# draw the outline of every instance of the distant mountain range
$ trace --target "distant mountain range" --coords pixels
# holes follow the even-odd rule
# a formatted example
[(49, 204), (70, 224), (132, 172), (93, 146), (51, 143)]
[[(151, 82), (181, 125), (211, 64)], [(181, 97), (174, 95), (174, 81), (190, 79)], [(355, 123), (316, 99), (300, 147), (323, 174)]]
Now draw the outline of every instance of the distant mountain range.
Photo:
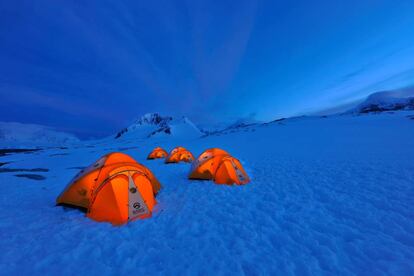
[(216, 134), (233, 132), (238, 130), (239, 129), (262, 124), (263, 123), (258, 121), (247, 119), (240, 119), (232, 123), (226, 124), (221, 124), (221, 127), (211, 128), (207, 128), (203, 129), (204, 136), (214, 135)]
[(74, 143), (79, 142), (79, 139), (74, 136), (74, 135), (62, 132), (57, 131), (50, 127), (34, 124), (25, 124), (14, 122), (0, 122), (0, 147), (26, 146), (30, 147), (35, 146), (57, 146), (70, 143)]
[(405, 111), (414, 110), (414, 89), (408, 88), (409, 89), (386, 91), (374, 93), (369, 96), (361, 103), (346, 112), (329, 115), (319, 116), (301, 116), (286, 118), (279, 118), (266, 123), (242, 121), (241, 120), (224, 128), (212, 131), (206, 131), (204, 136), (215, 135), (220, 135), (242, 131), (254, 131), (254, 126), (264, 126), (274, 124), (284, 124), (314, 118), (325, 118), (331, 116), (341, 115), (364, 114), (397, 111)]
[(386, 91), (384, 92), (379, 92), (372, 94), (363, 102), (354, 108), (353, 108), (346, 113), (375, 113), (388, 111), (407, 110), (414, 110), (414, 96), (410, 97), (405, 97), (393, 91)]
[(190, 121), (187, 117), (175, 118), (168, 116), (162, 116), (157, 113), (149, 113), (144, 115), (136, 120), (129, 126), (123, 129), (116, 134), (115, 137), (117, 139), (126, 138), (124, 137), (132, 138), (130, 137), (139, 138), (162, 137), (167, 136), (195, 138), (202, 136), (202, 132), (195, 124)]
[[(165, 138), (169, 137), (191, 139), (213, 135), (220, 135), (240, 131), (254, 131), (252, 127), (275, 123), (282, 124), (298, 120), (303, 117), (287, 118), (282, 118), (265, 123), (249, 120), (240, 119), (233, 123), (227, 124), (222, 123), (216, 126), (212, 126), (199, 128), (190, 120), (186, 117), (175, 118), (170, 116), (162, 116), (157, 113), (149, 113), (140, 117), (127, 127), (122, 129), (112, 136), (104, 139), (134, 139)], [(80, 141), (72, 134), (57, 131), (50, 127), (33, 124), (25, 124), (13, 122), (0, 122), (0, 147), (10, 147), (57, 146), (70, 143), (76, 143)], [(339, 115), (363, 114), (410, 110), (414, 110), (414, 89), (403, 89), (373, 93), (367, 99), (353, 108)]]

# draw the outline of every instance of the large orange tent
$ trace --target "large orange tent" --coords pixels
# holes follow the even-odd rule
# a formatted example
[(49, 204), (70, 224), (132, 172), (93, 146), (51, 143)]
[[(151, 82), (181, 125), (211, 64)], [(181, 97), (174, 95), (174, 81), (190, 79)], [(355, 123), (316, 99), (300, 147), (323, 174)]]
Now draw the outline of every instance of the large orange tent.
[(148, 156), (147, 159), (150, 160), (154, 159), (163, 158), (167, 157), (168, 155), (167, 151), (166, 151), (160, 147), (156, 147)]
[(212, 148), (205, 151), (193, 162), (190, 172), (189, 177), (191, 179), (201, 179), (214, 180), (218, 184), (229, 184), (227, 185), (235, 184), (240, 185), (248, 183), (250, 180), (247, 174), (239, 161), (224, 150), (216, 148)]
[(57, 204), (65, 204), (87, 209), (87, 216), (97, 221), (103, 221), (110, 222), (115, 225), (123, 224), (136, 219), (150, 217), (154, 206), (156, 204), (155, 195), (160, 189), (161, 185), (149, 169), (138, 163), (128, 155), (121, 153), (111, 153), (104, 156), (88, 167), (78, 173), (56, 200)]
[(192, 153), (183, 147), (177, 147), (173, 149), (168, 156), (165, 161), (165, 163), (172, 163), (185, 162), (189, 163), (193, 161), (194, 159), (194, 157)]

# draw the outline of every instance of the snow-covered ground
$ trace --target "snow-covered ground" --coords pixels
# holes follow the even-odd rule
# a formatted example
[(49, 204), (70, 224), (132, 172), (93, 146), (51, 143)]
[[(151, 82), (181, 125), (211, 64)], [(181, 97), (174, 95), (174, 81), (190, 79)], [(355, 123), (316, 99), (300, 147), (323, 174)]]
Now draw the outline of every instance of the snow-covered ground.
[[(142, 139), (128, 137), (81, 143), (75, 146), (1, 156), (0, 162), (11, 162), (0, 167), (0, 275), (27, 275), (31, 274), (70, 275), (79, 274), (102, 275), (138, 274), (189, 275), (197, 274), (208, 275), (305, 275), (314, 274), (337, 275), (414, 275), (414, 111), (401, 111), (392, 113), (322, 117), (306, 117), (284, 120), (264, 125), (256, 125), (206, 137), (186, 139), (181, 136), (165, 136)], [(77, 171), (110, 151), (121, 151), (129, 154), (151, 169), (163, 185), (153, 217), (120, 227), (91, 221), (81, 211), (55, 206), (55, 198)], [(241, 160), (252, 181), (244, 186), (226, 186), (207, 181), (190, 181), (186, 179), (190, 164), (177, 164), (165, 165), (162, 160), (148, 161), (144, 159), (153, 147), (162, 146), (169, 150), (178, 145), (185, 146), (196, 155), (210, 147), (221, 147)], [(18, 174), (40, 175), (46, 179), (40, 180), (14, 176)], [(38, 169), (34, 171), (17, 172), (3, 169)]]

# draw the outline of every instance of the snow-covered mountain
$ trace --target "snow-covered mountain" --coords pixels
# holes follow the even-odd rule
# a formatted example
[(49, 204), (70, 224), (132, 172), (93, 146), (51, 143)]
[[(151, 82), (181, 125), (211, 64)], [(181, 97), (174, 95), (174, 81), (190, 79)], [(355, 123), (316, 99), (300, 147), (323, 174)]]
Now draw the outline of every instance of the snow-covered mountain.
[(133, 122), (130, 126), (119, 131), (115, 136), (116, 139), (123, 138), (138, 138), (161, 137), (165, 137), (172, 136), (178, 138), (178, 137), (193, 138), (200, 137), (202, 133), (199, 128), (193, 124), (187, 117), (175, 118), (168, 116), (162, 116), (157, 113), (147, 113)]
[(406, 94), (402, 94), (395, 91), (386, 91), (382, 92), (379, 92), (372, 94), (363, 102), (346, 113), (374, 113), (387, 111), (406, 110), (414, 110), (414, 96), (409, 96)]
[(0, 122), (0, 147), (18, 147), (37, 146), (35, 147), (44, 146), (56, 146), (75, 143), (80, 141), (74, 135), (62, 132), (57, 131), (50, 127), (41, 125), (33, 124), (26, 124), (14, 122)]

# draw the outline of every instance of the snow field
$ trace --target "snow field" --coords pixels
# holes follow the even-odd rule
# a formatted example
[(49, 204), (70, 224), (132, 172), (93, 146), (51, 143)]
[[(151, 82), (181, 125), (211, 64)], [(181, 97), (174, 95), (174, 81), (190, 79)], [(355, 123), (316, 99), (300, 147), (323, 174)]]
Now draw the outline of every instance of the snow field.
[[(1, 192), (0, 197), (0, 271), (6, 275), (14, 274), (27, 275), (31, 274), (68, 275), (79, 273), (114, 275), (136, 273), (173, 275), (232, 275), (236, 274), (255, 275), (413, 275), (414, 269), (414, 122), (406, 118), (407, 113), (366, 116), (299, 119), (219, 136), (187, 140), (170, 139), (138, 141), (125, 140), (97, 143), (94, 148), (83, 145), (65, 150), (48, 150), (27, 154), (18, 154), (1, 157), (1, 162), (14, 161), (4, 166), (12, 168), (49, 168), (50, 172), (41, 172), (47, 179), (40, 181), (14, 177), (13, 173), (0, 173)], [(122, 227), (114, 227), (107, 223), (97, 223), (88, 219), (78, 210), (54, 206), (55, 198), (78, 170), (73, 167), (86, 166), (110, 150), (121, 149), (150, 168), (164, 186), (157, 198), (158, 204), (152, 218), (134, 222)], [(210, 146), (221, 147), (242, 161), (253, 182), (243, 186), (216, 185), (209, 181), (191, 181), (186, 178), (191, 164), (164, 164), (162, 160), (146, 161), (146, 155), (157, 144), (169, 150), (178, 145), (183, 145), (197, 155)]]

